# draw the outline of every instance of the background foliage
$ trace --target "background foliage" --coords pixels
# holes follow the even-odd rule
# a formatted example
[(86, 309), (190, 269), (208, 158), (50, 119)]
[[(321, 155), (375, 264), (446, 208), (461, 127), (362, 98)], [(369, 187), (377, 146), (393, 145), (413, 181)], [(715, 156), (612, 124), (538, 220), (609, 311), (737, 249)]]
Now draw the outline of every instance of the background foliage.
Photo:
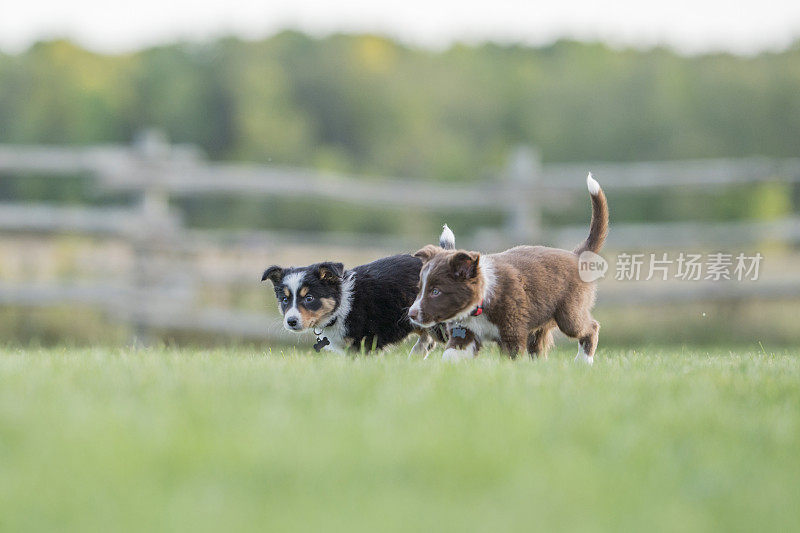
[(520, 142), (539, 146), (546, 161), (642, 160), (745, 155), (796, 156), (800, 123), (800, 43), (783, 52), (744, 57), (722, 54), (685, 57), (666, 49), (613, 49), (606, 45), (563, 41), (539, 48), (499, 44), (457, 45), (442, 51), (418, 49), (373, 35), (339, 35), (317, 38), (288, 30), (260, 42), (229, 38), (201, 44), (174, 44), (123, 55), (99, 55), (67, 41), (43, 42), (18, 55), (0, 55), (0, 142), (86, 143), (131, 140), (137, 131), (152, 126), (164, 129), (173, 141), (200, 144), (213, 158), (252, 160), (370, 174), (413, 176), (444, 180), (478, 179), (504, 162), (509, 149)]

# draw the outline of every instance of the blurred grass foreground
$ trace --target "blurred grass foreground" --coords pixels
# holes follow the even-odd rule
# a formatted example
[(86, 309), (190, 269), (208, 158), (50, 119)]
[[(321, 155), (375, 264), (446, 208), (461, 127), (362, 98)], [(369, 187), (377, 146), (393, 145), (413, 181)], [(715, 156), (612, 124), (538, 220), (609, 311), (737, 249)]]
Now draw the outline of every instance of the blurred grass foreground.
[(632, 351), (600, 349), (594, 368), (573, 365), (574, 348), (556, 350), (547, 362), (511, 361), (490, 350), (477, 360), (456, 366), (432, 359), (408, 361), (404, 350), (353, 360), (293, 351), (213, 350), (0, 350), (0, 530), (7, 531), (377, 531), (530, 531), (532, 527), (546, 531), (790, 531), (800, 522), (798, 479), (800, 475), (800, 369), (796, 353), (663, 350)]
[(121, 344), (133, 338), (195, 343), (254, 341), (277, 345), (299, 341), (281, 334), (270, 293), (258, 286), (258, 275), (267, 264), (342, 260), (349, 266), (434, 242), (442, 222), (452, 225), (460, 246), (491, 252), (517, 243), (539, 243), (571, 248), (583, 238), (589, 214), (582, 178), (592, 169), (609, 194), (613, 222), (606, 257), (622, 252), (664, 253), (761, 252), (765, 258), (758, 282), (717, 284), (601, 281), (599, 300), (604, 342), (615, 344), (654, 342), (790, 345), (800, 343), (800, 332), (789, 319), (800, 310), (800, 279), (794, 267), (800, 235), (800, 163), (796, 140), (800, 135), (800, 46), (747, 58), (724, 54), (683, 56), (666, 49), (614, 49), (603, 44), (563, 41), (537, 48), (489, 43), (430, 52), (371, 35), (337, 35), (318, 39), (287, 30), (263, 41), (224, 40), (160, 46), (125, 55), (99, 55), (67, 41), (42, 42), (19, 54), (0, 56), (0, 336), (9, 343)]

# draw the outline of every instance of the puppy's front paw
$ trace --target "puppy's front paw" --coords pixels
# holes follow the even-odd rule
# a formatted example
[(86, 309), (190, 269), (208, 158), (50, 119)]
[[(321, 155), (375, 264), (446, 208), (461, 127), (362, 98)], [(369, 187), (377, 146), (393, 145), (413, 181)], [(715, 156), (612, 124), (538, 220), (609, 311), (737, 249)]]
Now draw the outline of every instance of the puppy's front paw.
[(420, 338), (417, 341), (409, 354), (409, 358), (415, 355), (423, 355), (423, 358), (426, 360), (430, 352), (435, 346), (435, 342), (424, 340)]
[(443, 361), (455, 362), (469, 359), (473, 358), (473, 350), (462, 350), (454, 348), (449, 348), (444, 351), (442, 357)]

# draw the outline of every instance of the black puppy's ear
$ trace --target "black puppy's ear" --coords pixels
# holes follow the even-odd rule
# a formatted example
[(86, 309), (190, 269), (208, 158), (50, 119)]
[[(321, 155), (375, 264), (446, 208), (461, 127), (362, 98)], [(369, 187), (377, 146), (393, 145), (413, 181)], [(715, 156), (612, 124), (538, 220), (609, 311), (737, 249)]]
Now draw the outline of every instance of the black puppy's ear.
[(319, 264), (318, 271), (319, 278), (323, 281), (329, 281), (329, 282), (341, 280), (344, 272), (344, 265), (341, 263), (326, 262)]
[(480, 252), (457, 252), (450, 260), (451, 271), (456, 278), (470, 279), (477, 276), (477, 269), (480, 257)]
[(442, 249), (430, 244), (417, 251), (413, 256), (421, 259), (423, 263), (426, 263), (432, 259), (435, 255), (441, 251)]
[(278, 284), (281, 280), (283, 276), (284, 271), (282, 267), (275, 265), (266, 269), (263, 274), (261, 280), (262, 282), (267, 280), (267, 279), (271, 280), (274, 284)]

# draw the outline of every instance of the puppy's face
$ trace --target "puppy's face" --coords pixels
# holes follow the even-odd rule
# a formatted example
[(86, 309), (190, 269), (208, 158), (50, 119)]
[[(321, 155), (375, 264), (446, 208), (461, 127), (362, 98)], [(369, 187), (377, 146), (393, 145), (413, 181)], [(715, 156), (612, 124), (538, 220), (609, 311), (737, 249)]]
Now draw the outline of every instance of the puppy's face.
[(326, 262), (299, 268), (284, 268), (277, 266), (270, 267), (263, 273), (262, 281), (269, 279), (273, 284), (279, 308), (284, 318), (283, 323), (285, 328), (290, 331), (301, 332), (311, 328), (324, 327), (340, 304), (343, 264)]
[(476, 252), (446, 250), (430, 245), (417, 252), (414, 256), (422, 258), (423, 264), (420, 274), (419, 293), (408, 314), (411, 321), (418, 326), (429, 327), (439, 322), (445, 322), (470, 312), (480, 303), (484, 285), (480, 272), (480, 254)]

